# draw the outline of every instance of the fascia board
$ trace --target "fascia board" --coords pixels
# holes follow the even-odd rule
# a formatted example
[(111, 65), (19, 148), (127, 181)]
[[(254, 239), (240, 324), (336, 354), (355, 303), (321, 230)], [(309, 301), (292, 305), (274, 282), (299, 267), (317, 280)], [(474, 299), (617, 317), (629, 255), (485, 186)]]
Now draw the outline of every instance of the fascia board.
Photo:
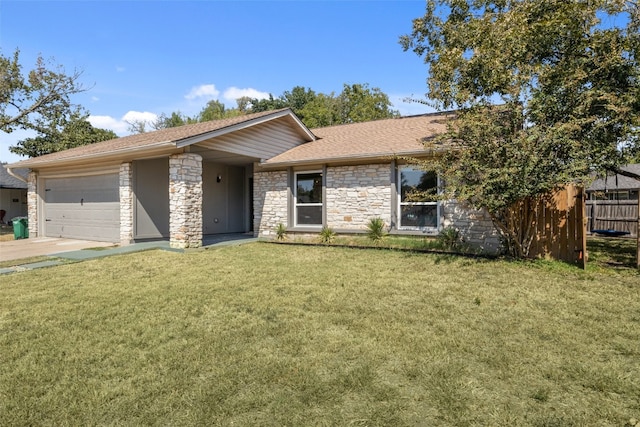
[(38, 158), (30, 159), (8, 165), (6, 169), (13, 168), (27, 168), (36, 169), (39, 167), (46, 167), (52, 165), (62, 165), (95, 159), (111, 159), (115, 157), (122, 157), (145, 153), (154, 154), (161, 150), (169, 152), (177, 150), (175, 146), (171, 141), (164, 141), (140, 147), (129, 147), (113, 150), (107, 153), (102, 152), (73, 156), (62, 159), (38, 160)]
[(361, 162), (370, 162), (376, 160), (385, 161), (405, 157), (417, 157), (415, 158), (427, 157), (438, 152), (421, 150), (422, 151), (415, 151), (399, 153), (375, 153), (367, 155), (355, 156), (332, 157), (294, 161), (288, 161), (273, 163), (267, 161), (259, 163), (258, 165), (262, 170), (275, 169), (279, 169), (287, 167), (304, 166), (326, 164), (347, 163), (351, 164)]

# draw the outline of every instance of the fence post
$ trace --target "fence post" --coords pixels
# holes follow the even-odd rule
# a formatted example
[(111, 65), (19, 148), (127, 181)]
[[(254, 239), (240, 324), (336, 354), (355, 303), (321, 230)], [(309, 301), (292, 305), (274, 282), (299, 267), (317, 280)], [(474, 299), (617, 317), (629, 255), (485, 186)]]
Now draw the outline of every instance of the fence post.
[(640, 193), (638, 196), (638, 212), (637, 227), (636, 231), (637, 239), (637, 246), (636, 265), (639, 270), (640, 268)]
[(584, 187), (580, 185), (579, 190), (580, 213), (580, 217), (577, 225), (581, 227), (580, 233), (581, 245), (581, 249), (582, 259), (580, 260), (582, 269), (585, 270), (587, 269), (588, 254), (587, 249), (587, 225), (588, 219), (586, 215), (586, 192)]

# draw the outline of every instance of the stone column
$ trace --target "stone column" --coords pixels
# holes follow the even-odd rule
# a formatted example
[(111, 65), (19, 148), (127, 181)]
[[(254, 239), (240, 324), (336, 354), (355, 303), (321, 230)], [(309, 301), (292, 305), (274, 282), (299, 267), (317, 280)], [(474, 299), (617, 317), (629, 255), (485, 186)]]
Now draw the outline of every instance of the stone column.
[(27, 201), (28, 217), (27, 215), (29, 237), (31, 238), (38, 237), (38, 205), (37, 182), (37, 173), (33, 171), (30, 171), (27, 180)]
[(169, 161), (169, 191), (170, 213), (170, 248), (196, 248), (202, 246), (202, 157), (194, 153), (183, 153), (170, 156)]
[(129, 162), (120, 164), (119, 177), (119, 188), (120, 210), (120, 239), (121, 245), (127, 245), (133, 242), (133, 182), (132, 163)]

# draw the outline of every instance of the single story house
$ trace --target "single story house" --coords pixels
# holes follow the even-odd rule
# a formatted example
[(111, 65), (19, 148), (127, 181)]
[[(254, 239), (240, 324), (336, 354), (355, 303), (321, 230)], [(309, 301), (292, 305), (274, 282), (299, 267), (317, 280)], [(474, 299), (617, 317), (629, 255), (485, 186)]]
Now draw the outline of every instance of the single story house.
[(224, 233), (251, 233), (259, 237), (273, 238), (278, 224), (284, 224), (291, 235), (317, 234), (325, 225), (340, 233), (362, 233), (371, 218), (381, 217), (392, 234), (436, 235), (446, 226), (456, 227), (466, 241), (489, 251), (499, 249), (499, 236), (485, 213), (466, 209), (455, 202), (417, 201), (409, 197), (413, 189), (425, 190), (438, 186), (439, 178), (433, 173), (413, 168), (401, 159), (410, 156), (429, 157), (422, 143), (445, 130), (447, 114), (430, 114), (313, 129), (308, 129), (289, 108), (128, 136), (25, 160), (9, 165), (9, 169), (29, 167), (28, 184), (29, 232), (31, 236), (54, 236), (116, 242), (122, 244), (148, 239), (169, 239), (172, 248), (200, 247), (204, 235)]
[[(638, 196), (640, 189), (640, 180), (620, 174), (615, 174), (597, 178), (586, 190), (589, 200), (638, 200)], [(622, 169), (633, 174), (640, 175), (640, 164), (629, 164), (622, 167)]]
[[(640, 187), (640, 180), (622, 174), (615, 174), (598, 178), (587, 188), (586, 213), (588, 217), (587, 231), (599, 234), (637, 237), (638, 229), (638, 202)], [(622, 167), (622, 169), (633, 174), (640, 175), (640, 164), (629, 164)]]
[(27, 215), (27, 197), (26, 170), (17, 170), (18, 177), (10, 176), (4, 164), (0, 166), (0, 224), (6, 224), (10, 222), (12, 218), (19, 217), (23, 217)]

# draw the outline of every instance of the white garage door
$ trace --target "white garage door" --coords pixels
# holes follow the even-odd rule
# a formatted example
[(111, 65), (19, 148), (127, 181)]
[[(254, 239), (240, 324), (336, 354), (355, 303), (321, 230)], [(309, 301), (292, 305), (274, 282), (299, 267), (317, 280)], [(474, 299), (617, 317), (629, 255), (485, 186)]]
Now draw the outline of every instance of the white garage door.
[(118, 174), (101, 175), (67, 178), (50, 178), (45, 181), (44, 226), (45, 236), (116, 242), (120, 241), (120, 222), (119, 179)]

